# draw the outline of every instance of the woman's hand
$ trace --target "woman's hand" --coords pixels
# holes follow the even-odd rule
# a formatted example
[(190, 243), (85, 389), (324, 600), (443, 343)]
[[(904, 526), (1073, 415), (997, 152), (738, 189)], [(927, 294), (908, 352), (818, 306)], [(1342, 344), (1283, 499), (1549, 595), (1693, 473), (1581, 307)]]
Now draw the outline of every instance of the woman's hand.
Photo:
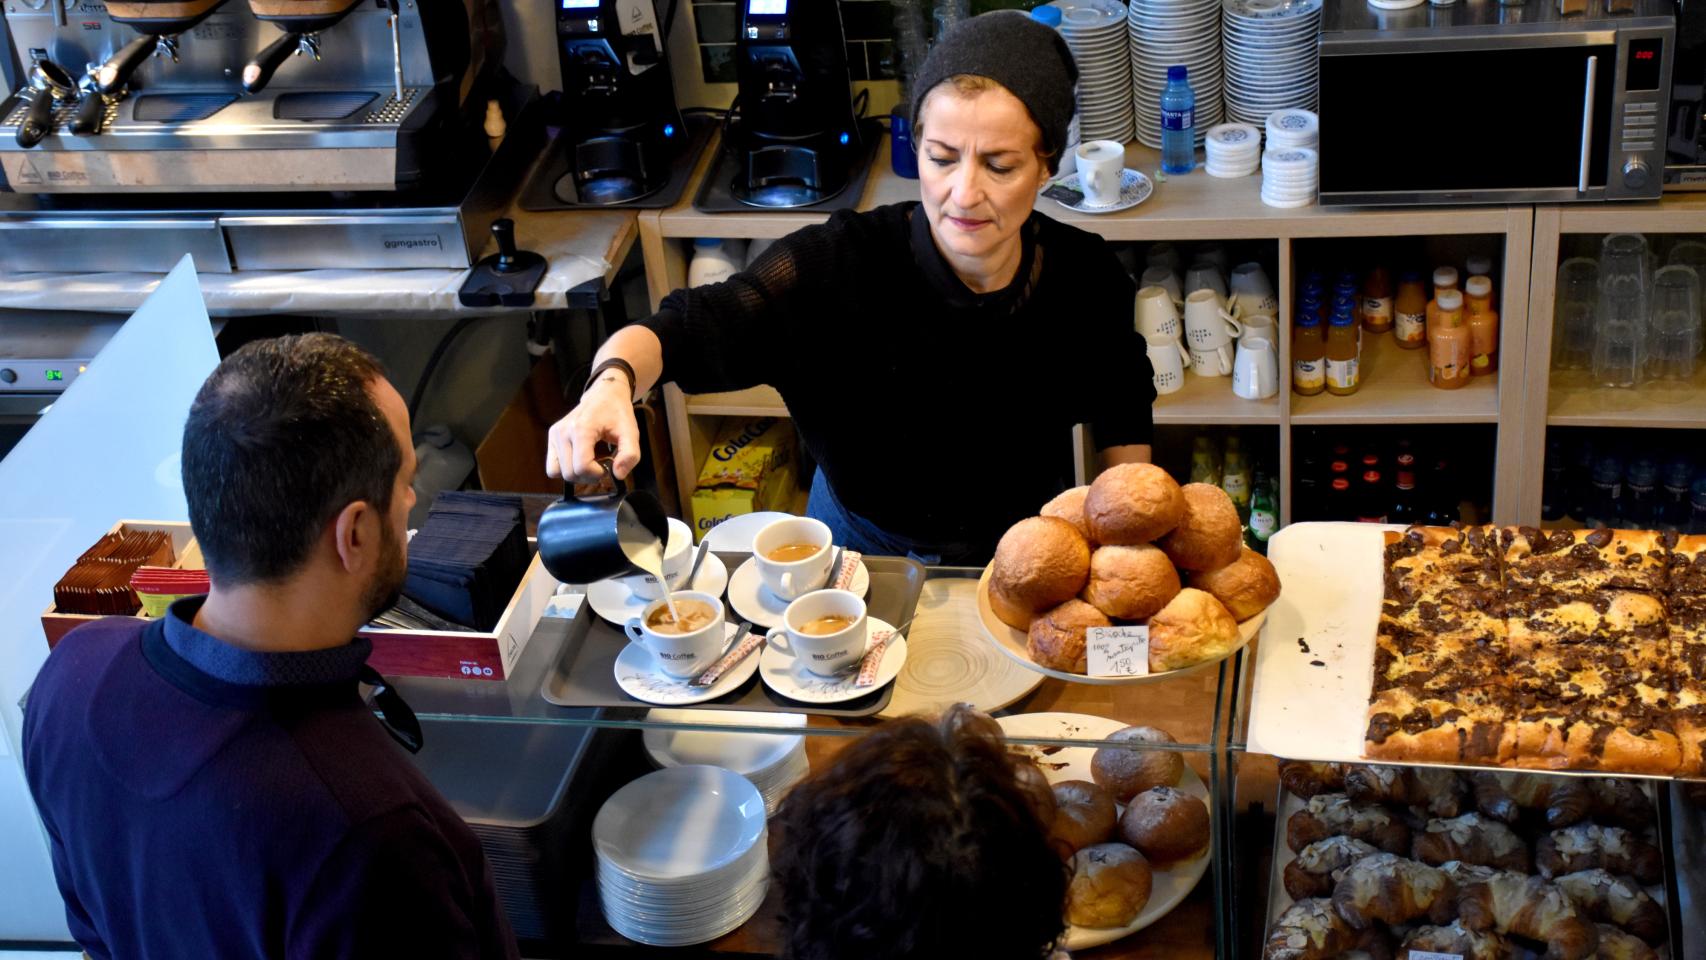
[(592, 384), (572, 411), (550, 428), (546, 464), (546, 475), (568, 481), (595, 482), (603, 479), (603, 472), (597, 463), (599, 443), (606, 443), (614, 448), (612, 469), (618, 479), (625, 479), (638, 464), (641, 458), (637, 419), (627, 378), (617, 371), (611, 369)]

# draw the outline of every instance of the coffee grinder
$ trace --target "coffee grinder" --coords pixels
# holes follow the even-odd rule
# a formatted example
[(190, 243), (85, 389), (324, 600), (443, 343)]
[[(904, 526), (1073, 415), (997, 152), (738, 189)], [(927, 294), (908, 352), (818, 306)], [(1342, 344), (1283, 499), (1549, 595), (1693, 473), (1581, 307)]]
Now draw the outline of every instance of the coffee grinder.
[(743, 0), (743, 19), (736, 49), (739, 90), (725, 132), (725, 145), (739, 161), (731, 192), (741, 203), (763, 207), (799, 207), (828, 200), (846, 188), (866, 150), (869, 131), (862, 129), (854, 106), (839, 4), (830, 0)]

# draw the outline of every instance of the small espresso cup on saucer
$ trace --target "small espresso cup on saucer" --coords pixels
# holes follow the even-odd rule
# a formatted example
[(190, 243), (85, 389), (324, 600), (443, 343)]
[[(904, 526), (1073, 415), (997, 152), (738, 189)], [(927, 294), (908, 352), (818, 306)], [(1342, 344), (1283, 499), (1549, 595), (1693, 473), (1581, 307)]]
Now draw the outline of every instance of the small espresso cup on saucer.
[(753, 562), (765, 587), (781, 600), (792, 600), (824, 586), (829, 574), (834, 552), (832, 534), (828, 526), (816, 519), (805, 517), (791, 517), (775, 521), (760, 529), (753, 539)]
[(689, 629), (678, 631), (670, 618), (668, 601), (660, 599), (647, 604), (640, 616), (629, 620), (623, 628), (630, 640), (650, 652), (663, 674), (679, 679), (697, 676), (711, 666), (721, 654), (726, 643), (724, 607), (720, 599), (712, 594), (689, 591), (675, 592), (672, 598)]
[(1192, 356), (1176, 338), (1146, 337), (1146, 352), (1152, 366), (1154, 387), (1158, 395), (1166, 395), (1177, 391), (1183, 386), (1184, 368), (1192, 363)]
[(1075, 151), (1076, 163), (1080, 186), (1087, 206), (1096, 207), (1111, 206), (1119, 201), (1125, 153), (1123, 144), (1110, 140), (1097, 140), (1079, 144)]
[(868, 633), (867, 611), (864, 600), (854, 593), (841, 590), (821, 590), (793, 600), (783, 615), (783, 626), (772, 629), (767, 635), (767, 642), (794, 659), (809, 672), (821, 676), (833, 676), (858, 663), (864, 656)]
[(1198, 290), (1187, 297), (1184, 313), (1185, 340), (1193, 350), (1209, 350), (1227, 343), (1243, 332), (1236, 313), (1228, 311), (1222, 299), (1210, 290)]
[[(692, 529), (684, 522), (674, 517), (667, 520), (669, 532), (664, 554), (663, 569), (665, 578), (670, 585), (685, 587), (691, 586), (681, 581), (688, 571), (694, 554)], [(631, 574), (620, 579), (635, 596), (645, 600), (655, 600), (663, 598), (665, 586), (653, 574)]]
[(1137, 292), (1134, 309), (1136, 329), (1144, 336), (1177, 339), (1181, 336), (1183, 330), (1176, 301), (1166, 289), (1158, 286), (1145, 286)]

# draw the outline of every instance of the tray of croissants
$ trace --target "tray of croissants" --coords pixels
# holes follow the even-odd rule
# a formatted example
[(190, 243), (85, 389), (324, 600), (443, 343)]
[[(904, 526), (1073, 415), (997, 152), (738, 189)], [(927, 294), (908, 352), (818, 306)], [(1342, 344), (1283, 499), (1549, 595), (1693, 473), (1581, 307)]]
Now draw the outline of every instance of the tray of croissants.
[[(1164, 469), (1150, 464), (1124, 464), (1105, 470), (1092, 484), (1067, 490), (1043, 506), (1038, 516), (1022, 519), (1005, 533), (978, 584), (979, 615), (987, 635), (1003, 653), (1024, 666), (1059, 679), (1092, 684), (1131, 684), (1163, 679), (1223, 660), (1243, 647), (1260, 629), (1266, 608), (1279, 596), (1280, 583), (1272, 563), (1244, 544), (1241, 518), (1230, 497), (1220, 487), (1202, 483), (1178, 484)], [(1135, 625), (1147, 626), (1147, 671), (1131, 675), (1091, 675), (1086, 635), (1090, 628)]]
[(1315, 960), (1345, 956), (1406, 960), (1652, 960), (1669, 956), (1670, 925), (1665, 888), (1665, 860), (1651, 785), (1634, 779), (1565, 777), (1537, 774), (1283, 761), (1265, 960)]

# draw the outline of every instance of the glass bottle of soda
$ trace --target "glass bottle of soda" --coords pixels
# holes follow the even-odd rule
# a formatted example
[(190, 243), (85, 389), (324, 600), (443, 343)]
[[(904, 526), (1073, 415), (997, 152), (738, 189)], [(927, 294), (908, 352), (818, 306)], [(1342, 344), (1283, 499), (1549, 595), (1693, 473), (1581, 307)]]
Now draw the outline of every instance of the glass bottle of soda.
[(1624, 471), (1622, 460), (1615, 455), (1607, 454), (1596, 459), (1590, 478), (1590, 500), (1584, 523), (1590, 527), (1616, 527), (1620, 521), (1622, 490)]
[(1395, 483), (1392, 505), (1387, 514), (1388, 522), (1396, 524), (1414, 524), (1420, 521), (1421, 517), (1417, 498), (1414, 454), (1407, 452), (1400, 452), (1395, 460)]
[(1423, 521), (1429, 525), (1448, 526), (1460, 520), (1461, 491), (1457, 490), (1448, 460), (1442, 457), (1437, 459), (1427, 479), (1423, 496), (1429, 505)]
[(1358, 503), (1358, 514), (1356, 519), (1360, 522), (1377, 523), (1388, 523), (1387, 501), (1388, 497), (1381, 472), (1373, 468), (1361, 473), (1357, 499)]
[(1631, 461), (1625, 474), (1619, 521), (1625, 526), (1635, 529), (1647, 529), (1654, 526), (1658, 501), (1658, 487), (1659, 473), (1657, 463), (1648, 457), (1640, 457)]
[(1690, 487), (1693, 474), (1693, 465), (1687, 458), (1675, 458), (1668, 463), (1664, 472), (1663, 486), (1659, 496), (1657, 527), (1662, 530), (1680, 532), (1689, 525), (1691, 511), (1690, 498)]
[(1277, 498), (1265, 473), (1257, 470), (1253, 485), (1247, 541), (1252, 548), (1265, 554), (1269, 539), (1278, 528), (1278, 515)]
[[(1332, 480), (1328, 490), (1327, 504), (1325, 510), (1327, 520), (1354, 520), (1356, 513), (1353, 494), (1349, 477), (1339, 476)], [(1697, 515), (1706, 523), (1706, 498), (1697, 501)]]

